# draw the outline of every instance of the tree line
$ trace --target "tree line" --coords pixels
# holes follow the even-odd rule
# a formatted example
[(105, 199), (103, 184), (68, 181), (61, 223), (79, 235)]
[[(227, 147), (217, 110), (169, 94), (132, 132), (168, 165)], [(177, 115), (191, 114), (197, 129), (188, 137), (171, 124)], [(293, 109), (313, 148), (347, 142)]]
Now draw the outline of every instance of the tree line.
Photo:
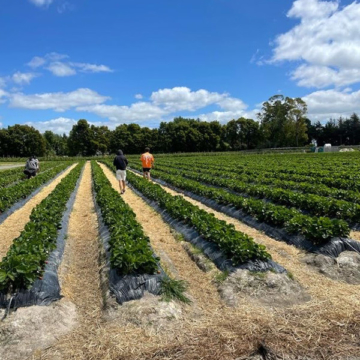
[(189, 119), (178, 117), (169, 122), (161, 122), (159, 128), (153, 129), (146, 127), (141, 127), (137, 124), (123, 124), (111, 130), (104, 126), (91, 125), (84, 119), (79, 120), (73, 127), (69, 134), (58, 135), (49, 130), (42, 134), (34, 128), (26, 125), (18, 125), (10, 126), (6, 129), (0, 129), (0, 156), (26, 157), (32, 154), (39, 156), (51, 155), (68, 156), (92, 156), (97, 154), (114, 153), (119, 149), (123, 149), (127, 154), (141, 153), (147, 145), (155, 153), (188, 152), (232, 151), (263, 148), (306, 146), (315, 140), (319, 146), (329, 143), (336, 145), (360, 145), (360, 119), (356, 113), (349, 118), (330, 119), (325, 125), (319, 122), (313, 123), (306, 117), (307, 111), (307, 105), (301, 98), (294, 99), (280, 95), (275, 95), (265, 102), (256, 120), (244, 118), (234, 119), (223, 125), (217, 121), (205, 122), (198, 119)]

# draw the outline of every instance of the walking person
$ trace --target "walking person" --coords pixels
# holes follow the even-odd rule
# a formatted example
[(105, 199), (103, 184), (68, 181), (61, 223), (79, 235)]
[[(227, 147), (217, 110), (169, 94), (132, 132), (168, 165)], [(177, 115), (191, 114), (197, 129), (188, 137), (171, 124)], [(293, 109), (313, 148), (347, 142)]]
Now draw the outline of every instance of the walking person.
[(126, 190), (126, 168), (128, 164), (128, 162), (127, 158), (123, 155), (123, 151), (118, 149), (117, 154), (117, 155), (114, 159), (113, 164), (116, 168), (116, 177), (119, 182), (120, 194), (124, 194)]
[(145, 148), (145, 153), (142, 154), (140, 159), (142, 163), (143, 172), (143, 176), (145, 179), (150, 180), (150, 173), (152, 166), (153, 168), (154, 161), (155, 161), (153, 156), (150, 152), (150, 148), (148, 147)]
[(28, 179), (32, 178), (30, 177), (35, 177), (37, 172), (39, 168), (39, 163), (35, 156), (30, 156), (25, 165), (24, 174), (27, 175)]

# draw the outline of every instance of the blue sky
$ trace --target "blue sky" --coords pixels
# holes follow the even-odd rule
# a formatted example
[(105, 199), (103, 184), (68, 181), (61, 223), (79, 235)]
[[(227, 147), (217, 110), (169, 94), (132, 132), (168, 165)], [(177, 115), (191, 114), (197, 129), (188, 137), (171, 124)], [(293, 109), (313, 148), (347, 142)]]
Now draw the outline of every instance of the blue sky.
[(360, 14), (360, 3), (347, 1), (342, 2), (311, 0), (284, 1), (257, 0), (250, 2), (235, 0), (129, 1), (115, 0), (100, 1), (70, 0), (2, 0), (0, 17), (0, 46), (1, 50), (0, 75), (0, 122), (3, 127), (17, 123), (33, 125), (42, 131), (47, 129), (59, 132), (69, 131), (74, 122), (83, 117), (94, 124), (104, 124), (112, 128), (120, 124), (133, 122), (156, 128), (160, 121), (168, 121), (179, 115), (224, 122), (243, 116), (255, 118), (262, 102), (278, 92), (291, 97), (303, 97), (308, 104), (310, 118), (316, 121), (360, 111), (360, 33), (358, 25)]

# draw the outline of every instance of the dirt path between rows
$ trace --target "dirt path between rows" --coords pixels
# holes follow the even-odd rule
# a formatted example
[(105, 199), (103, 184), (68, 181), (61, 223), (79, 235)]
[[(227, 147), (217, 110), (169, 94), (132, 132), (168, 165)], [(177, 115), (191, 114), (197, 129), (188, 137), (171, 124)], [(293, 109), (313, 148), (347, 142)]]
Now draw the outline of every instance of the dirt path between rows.
[(350, 234), (349, 238), (350, 236), (350, 238), (355, 240), (360, 241), (360, 231), (351, 231)]
[(0, 260), (6, 255), (14, 239), (16, 239), (29, 221), (30, 216), (33, 209), (35, 207), (53, 191), (63, 178), (67, 176), (72, 169), (77, 165), (74, 164), (58, 177), (33, 197), (22, 207), (9, 216), (4, 222), (0, 224)]

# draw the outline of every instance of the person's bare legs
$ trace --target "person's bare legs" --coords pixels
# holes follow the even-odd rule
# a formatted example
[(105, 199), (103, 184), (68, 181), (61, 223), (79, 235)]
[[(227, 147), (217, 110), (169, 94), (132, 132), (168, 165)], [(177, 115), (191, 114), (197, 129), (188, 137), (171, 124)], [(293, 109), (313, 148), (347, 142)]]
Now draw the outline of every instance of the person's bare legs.
[(143, 172), (143, 178), (146, 179), (147, 179), (147, 177), (146, 172)]
[(150, 172), (151, 171), (147, 172), (147, 178), (150, 182), (151, 179), (150, 176)]
[(123, 180), (121, 181), (123, 190), (121, 191), (124, 193), (126, 189), (126, 184), (125, 180)]
[(123, 191), (122, 184), (122, 180), (119, 180), (119, 183), (120, 193), (124, 192)]

